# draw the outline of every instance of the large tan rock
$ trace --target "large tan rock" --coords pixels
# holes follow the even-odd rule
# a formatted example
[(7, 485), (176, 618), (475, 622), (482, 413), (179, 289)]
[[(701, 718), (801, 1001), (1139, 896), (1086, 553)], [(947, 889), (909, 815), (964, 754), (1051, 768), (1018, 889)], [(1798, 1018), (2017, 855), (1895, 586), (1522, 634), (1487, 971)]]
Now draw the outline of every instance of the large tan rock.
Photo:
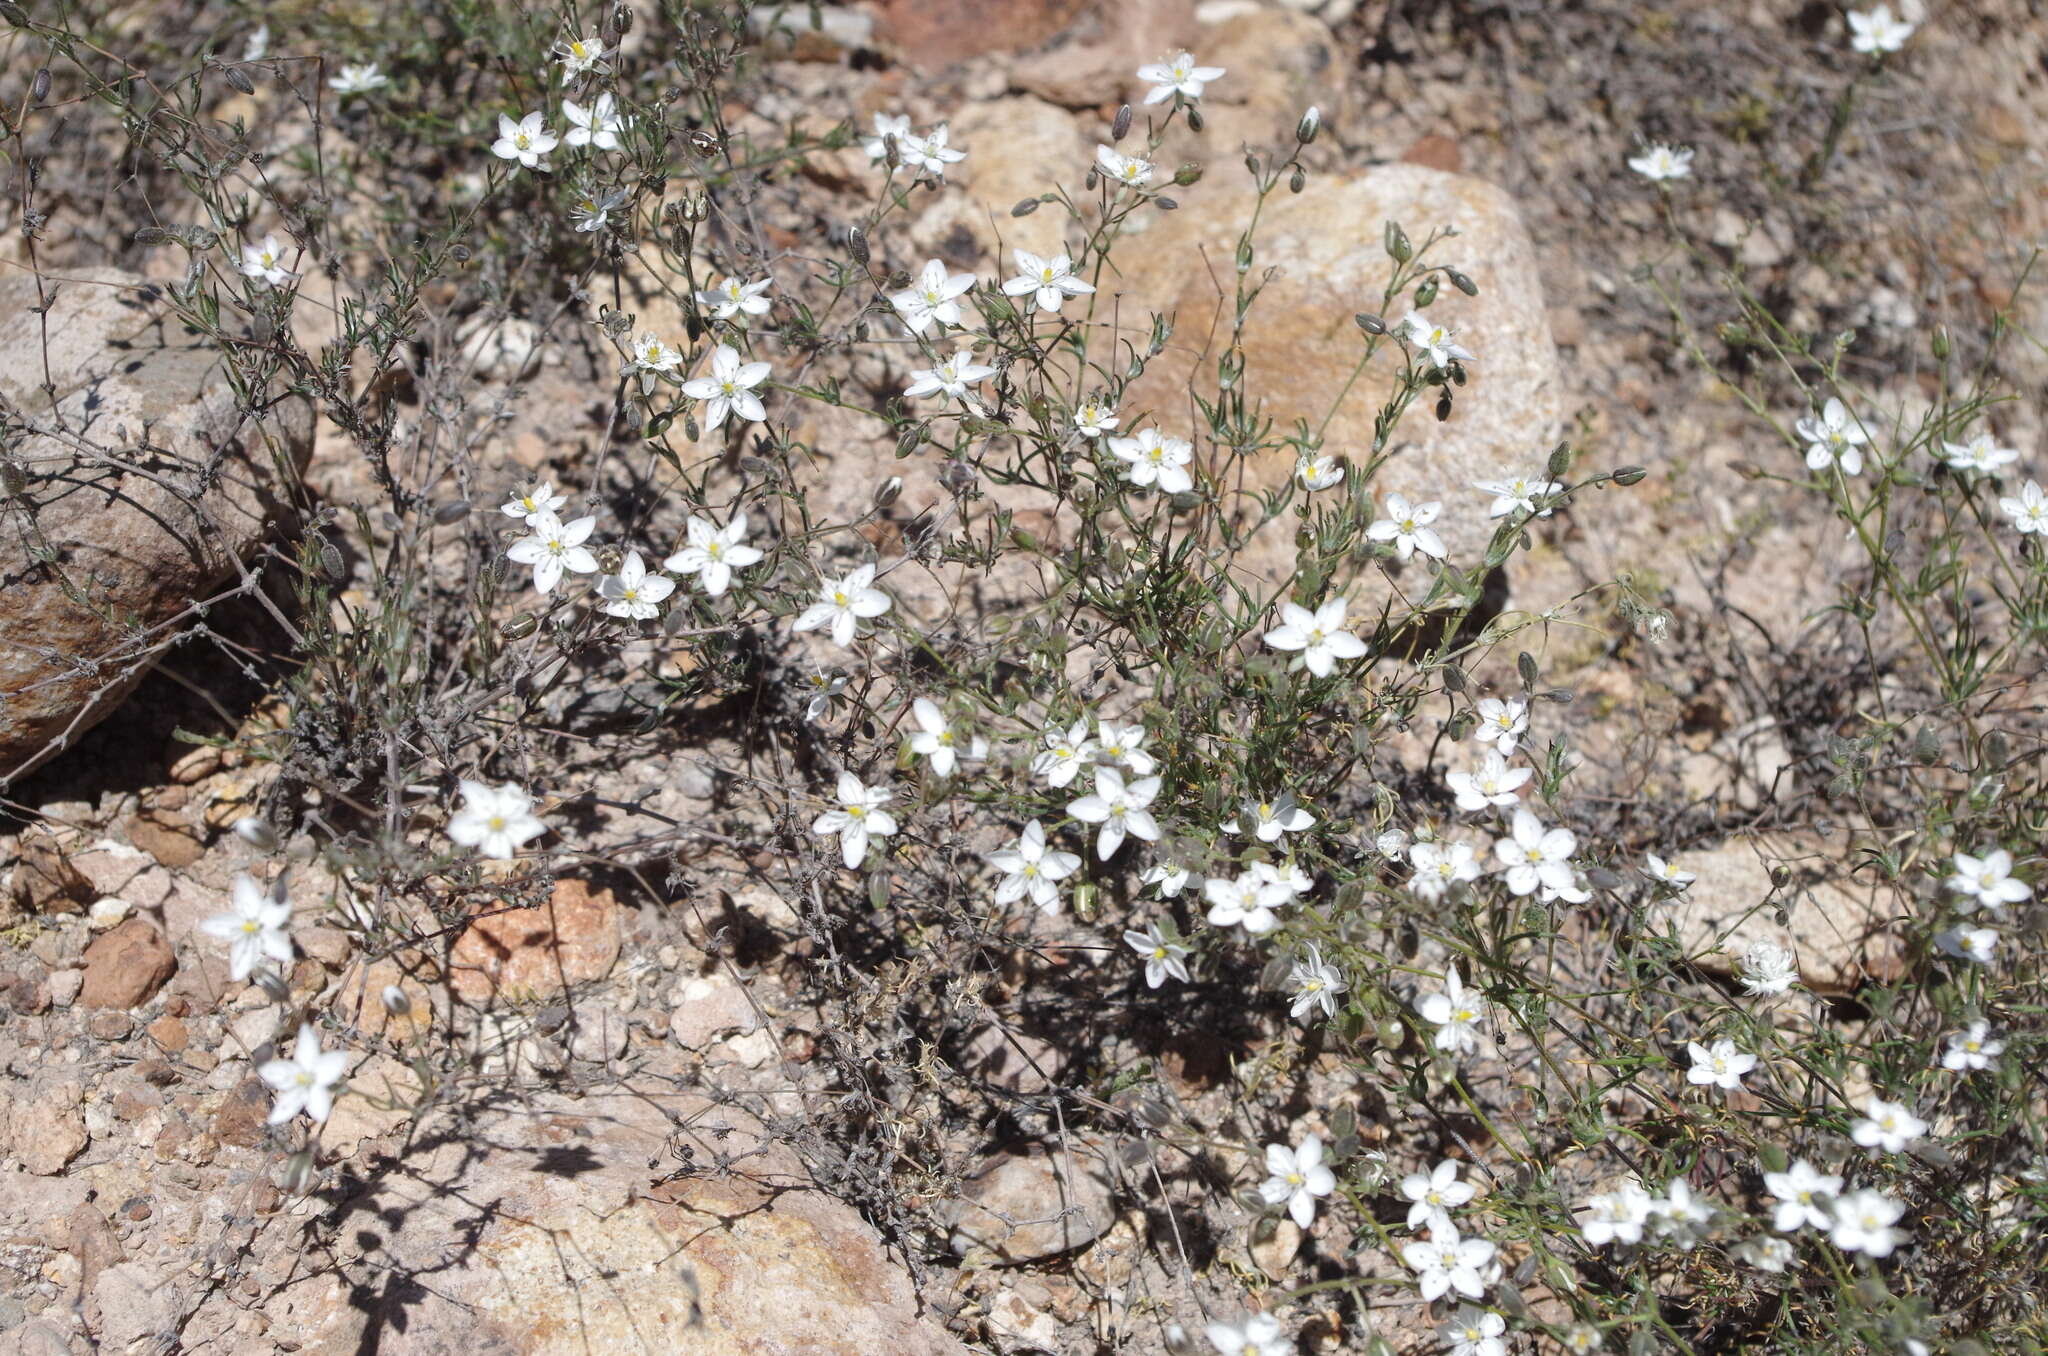
[(312, 415), (304, 401), (288, 398), (255, 416), (242, 412), (213, 348), (171, 316), (157, 288), (126, 272), (87, 269), (43, 282), (19, 273), (0, 280), (0, 402), (31, 431), (10, 454), (5, 513), (0, 515), (0, 786), (41, 762), (115, 709), (179, 633), (178, 614), (211, 596), (284, 514), (275, 468), (286, 463), (302, 469), (311, 453)]
[(948, 122), (952, 142), (970, 149), (967, 158), (949, 170), (947, 188), (921, 200), (924, 204), (909, 234), (916, 258), (891, 258), (890, 262), (913, 272), (930, 256), (940, 257), (957, 270), (976, 272), (986, 280), (1013, 274), (1011, 250), (1020, 248), (1048, 256), (1075, 249), (1086, 234), (1084, 225), (1071, 219), (1062, 204), (1047, 204), (1025, 217), (1012, 217), (1011, 210), (1023, 199), (1037, 196), (1063, 184), (1074, 190), (1086, 176), (1095, 152), (1079, 118), (1063, 109), (1026, 95), (968, 105)]
[(621, 946), (621, 911), (611, 890), (592, 889), (581, 880), (558, 879), (549, 902), (537, 908), (505, 910), (480, 917), (453, 944), (450, 954), (450, 982), (457, 996), (470, 1003), (516, 1003), (549, 999), (573, 985), (601, 979), (617, 960)]

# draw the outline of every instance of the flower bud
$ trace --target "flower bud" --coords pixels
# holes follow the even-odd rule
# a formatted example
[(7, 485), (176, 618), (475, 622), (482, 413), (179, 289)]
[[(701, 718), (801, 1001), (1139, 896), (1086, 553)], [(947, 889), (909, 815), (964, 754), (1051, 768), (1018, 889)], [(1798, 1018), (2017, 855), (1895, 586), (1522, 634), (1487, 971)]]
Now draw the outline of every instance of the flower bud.
[[(224, 78), (231, 87), (243, 94), (253, 94), (253, 85), (248, 76), (238, 67), (224, 67)], [(47, 72), (39, 72), (38, 77), (47, 85)]]
[(1370, 336), (1380, 336), (1386, 334), (1386, 327), (1383, 318), (1378, 315), (1369, 313), (1357, 313), (1354, 318), (1355, 322), (1364, 333)]
[(1640, 482), (1645, 478), (1647, 473), (1646, 468), (1639, 466), (1627, 466), (1613, 472), (1613, 478), (1615, 482), (1624, 486), (1631, 486)]
[(1013, 218), (1026, 216), (1036, 211), (1041, 204), (1041, 200), (1035, 196), (1022, 199), (1012, 207), (1010, 213)]
[(261, 851), (268, 852), (275, 851), (278, 845), (277, 835), (267, 821), (257, 815), (242, 816), (233, 823), (232, 832)]
[(433, 511), (432, 518), (437, 525), (450, 525), (460, 521), (470, 513), (472, 505), (466, 498), (442, 504)]
[(1414, 303), (1417, 310), (1424, 309), (1434, 302), (1439, 292), (1439, 287), (1434, 277), (1423, 279), (1416, 289)]
[(1133, 119), (1133, 110), (1129, 103), (1121, 104), (1113, 118), (1111, 133), (1112, 142), (1120, 142), (1130, 131)]
[(380, 1001), (388, 1013), (401, 1018), (409, 1016), (413, 1009), (412, 1001), (402, 988), (396, 985), (389, 985), (384, 987), (380, 994)]
[(1172, 182), (1176, 187), (1188, 187), (1196, 183), (1203, 177), (1204, 171), (1202, 166), (1192, 163), (1184, 163), (1175, 172)]
[(522, 613), (506, 620), (500, 625), (499, 632), (501, 637), (508, 640), (520, 640), (532, 635), (538, 629), (538, 621), (532, 614)]
[(859, 226), (849, 228), (847, 240), (849, 252), (856, 261), (865, 268), (869, 265), (870, 255), (868, 240), (864, 231)]
[(1563, 477), (1570, 467), (1572, 455), (1568, 442), (1560, 442), (1550, 453), (1546, 466), (1546, 473), (1549, 478), (1555, 479)]
[(1320, 129), (1321, 117), (1318, 106), (1310, 106), (1298, 122), (1295, 134), (1299, 144), (1306, 145), (1314, 141)]
[(1205, 120), (1200, 108), (1193, 106), (1189, 106), (1187, 112), (1188, 125), (1192, 131), (1201, 132), (1204, 128)]
[(1404, 264), (1413, 258), (1413, 247), (1405, 233), (1397, 222), (1390, 220), (1385, 224), (1384, 235), (1384, 246), (1387, 254), (1397, 262)]
[(1298, 194), (1304, 190), (1306, 185), (1306, 178), (1305, 171), (1297, 165), (1290, 178), (1289, 187), (1291, 193)]
[(895, 502), (903, 489), (903, 481), (901, 477), (892, 475), (877, 485), (872, 498), (873, 506), (877, 509), (885, 509)]
[(50, 88), (51, 79), (49, 69), (44, 67), (38, 70), (32, 80), (31, 93), (32, 102), (40, 103), (46, 99)]
[(1951, 342), (1949, 333), (1946, 326), (1937, 326), (1933, 331), (1931, 337), (1932, 352), (1936, 359), (1945, 361), (1950, 355), (1951, 349)]

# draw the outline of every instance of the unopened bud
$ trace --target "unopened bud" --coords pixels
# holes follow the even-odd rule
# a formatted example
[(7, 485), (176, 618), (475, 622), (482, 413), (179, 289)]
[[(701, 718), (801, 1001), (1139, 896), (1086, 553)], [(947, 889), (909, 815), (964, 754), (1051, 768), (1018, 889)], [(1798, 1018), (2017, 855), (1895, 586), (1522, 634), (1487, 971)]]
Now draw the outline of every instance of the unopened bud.
[(848, 229), (848, 249), (853, 258), (864, 268), (868, 266), (870, 258), (869, 244), (865, 232), (858, 226)]
[(1951, 341), (1947, 326), (1937, 326), (1933, 331), (1931, 338), (1932, 351), (1937, 360), (1945, 360), (1949, 357), (1951, 350)]
[(1424, 309), (1434, 302), (1439, 292), (1439, 287), (1434, 277), (1423, 279), (1416, 289), (1414, 303), (1417, 310)]
[(1616, 470), (1613, 474), (1613, 479), (1618, 483), (1624, 486), (1631, 486), (1640, 482), (1645, 478), (1647, 473), (1646, 468), (1639, 466), (1628, 466)]
[(1019, 201), (1013, 206), (1010, 214), (1014, 217), (1023, 217), (1035, 212), (1041, 204), (1041, 200), (1036, 197), (1030, 197)]
[(1202, 132), (1206, 120), (1198, 107), (1190, 106), (1187, 111), (1187, 119), (1190, 129), (1196, 132)]
[(441, 525), (449, 525), (460, 521), (470, 513), (472, 507), (469, 500), (463, 499), (442, 504), (433, 511), (432, 518), (435, 523)]
[(1442, 271), (1456, 289), (1468, 296), (1478, 296), (1478, 288), (1472, 279), (1460, 271), (1455, 269), (1446, 268)]
[(1298, 194), (1304, 190), (1306, 185), (1306, 178), (1305, 171), (1297, 166), (1290, 177), (1289, 188), (1291, 193)]
[(259, 816), (243, 816), (234, 822), (232, 830), (236, 835), (261, 851), (268, 852), (274, 851), (278, 845), (277, 835), (268, 822)]
[(1321, 117), (1318, 106), (1310, 106), (1302, 116), (1297, 125), (1295, 134), (1299, 144), (1306, 145), (1314, 141), (1320, 129)]
[(1385, 224), (1384, 235), (1384, 246), (1387, 254), (1398, 263), (1407, 263), (1413, 256), (1413, 247), (1399, 223), (1390, 220)]
[(228, 84), (240, 93), (247, 94), (253, 94), (253, 85), (247, 75), (238, 67), (231, 66), (224, 68), (224, 75)]
[(394, 1016), (403, 1018), (409, 1016), (413, 1009), (412, 1001), (402, 988), (396, 985), (388, 985), (381, 991), (380, 1000), (387, 1012)]
[(533, 615), (522, 613), (506, 620), (499, 629), (500, 636), (508, 640), (520, 640), (532, 635), (538, 628), (538, 621)]
[(1570, 467), (1572, 455), (1568, 442), (1561, 442), (1550, 453), (1546, 466), (1547, 477), (1554, 479), (1563, 477)]
[(1364, 333), (1371, 336), (1380, 336), (1386, 334), (1386, 328), (1384, 320), (1381, 316), (1369, 313), (1357, 313), (1354, 318), (1355, 322)]
[(1192, 163), (1184, 163), (1175, 172), (1172, 182), (1176, 187), (1186, 187), (1194, 185), (1203, 177), (1204, 171), (1202, 166)]
[(32, 80), (31, 93), (32, 102), (40, 103), (47, 97), (50, 87), (51, 79), (48, 67), (39, 68)]
[(885, 509), (895, 502), (903, 489), (903, 481), (901, 477), (892, 475), (881, 482), (875, 489), (872, 500), (874, 507), (878, 509)]
[(1133, 119), (1133, 110), (1129, 103), (1121, 104), (1113, 118), (1111, 133), (1111, 142), (1120, 142), (1130, 131)]

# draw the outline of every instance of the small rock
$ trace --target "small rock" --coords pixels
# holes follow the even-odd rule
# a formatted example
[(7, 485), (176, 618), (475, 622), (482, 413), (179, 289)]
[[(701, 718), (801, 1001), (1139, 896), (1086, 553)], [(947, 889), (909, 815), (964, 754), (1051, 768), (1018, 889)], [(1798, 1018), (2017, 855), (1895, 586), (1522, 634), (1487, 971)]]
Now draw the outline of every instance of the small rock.
[(263, 1140), (271, 1107), (270, 1090), (252, 1073), (240, 1079), (214, 1112), (209, 1128), (212, 1138), (223, 1144), (246, 1148), (257, 1147)]
[(1058, 1352), (1064, 1350), (1061, 1325), (1055, 1317), (1033, 1306), (1013, 1289), (1005, 1289), (998, 1292), (988, 1304), (988, 1327), (1004, 1343), (1005, 1351), (1035, 1351)]
[(123, 1012), (110, 1010), (96, 1013), (89, 1023), (89, 1031), (96, 1040), (112, 1042), (127, 1038), (133, 1030), (133, 1021)]
[(167, 808), (160, 807), (141, 811), (130, 817), (124, 826), (131, 841), (165, 867), (179, 868), (195, 864), (203, 854), (204, 847), (198, 833), (183, 816)]
[(82, 1109), (83, 1089), (78, 1082), (66, 1081), (45, 1087), (36, 1097), (16, 1109), (12, 1118), (13, 1152), (30, 1174), (50, 1177), (58, 1173), (90, 1143)]
[(626, 1015), (614, 1009), (594, 1007), (577, 1011), (569, 1039), (569, 1049), (573, 1058), (596, 1063), (605, 1063), (622, 1057), (627, 1049), (629, 1021)]
[(1290, 1217), (1263, 1217), (1254, 1224), (1248, 1251), (1253, 1264), (1270, 1279), (1278, 1281), (1287, 1276), (1304, 1240), (1303, 1232)]
[(17, 861), (10, 878), (10, 891), (17, 906), (32, 914), (76, 913), (94, 898), (94, 888), (49, 830), (37, 823), (22, 831), (16, 847)]
[(780, 1045), (769, 1030), (764, 1027), (719, 1043), (719, 1050), (747, 1068), (762, 1068), (780, 1056)]
[(701, 1050), (722, 1034), (735, 1030), (749, 1032), (756, 1026), (756, 1016), (745, 989), (728, 975), (720, 973), (687, 981), (681, 985), (669, 1021), (669, 1031), (677, 1043), (688, 1049)]
[(565, 986), (597, 980), (607, 974), (618, 957), (621, 944), (620, 908), (609, 890), (594, 890), (581, 880), (557, 880), (551, 899), (539, 908), (500, 912), (474, 920), (450, 950), (451, 984), (456, 994), (470, 1003), (540, 1001), (560, 994)]
[(90, 930), (105, 931), (119, 924), (132, 913), (132, 907), (127, 901), (115, 896), (106, 896), (95, 901), (87, 912), (87, 923)]
[(157, 1018), (148, 1025), (147, 1034), (167, 1053), (183, 1052), (189, 1045), (190, 1035), (186, 1025), (180, 1018), (166, 1014)]
[(1076, 1139), (1069, 1148), (1036, 1145), (995, 1155), (962, 1184), (962, 1197), (948, 1203), (941, 1215), (949, 1223), (954, 1251), (964, 1256), (972, 1249), (983, 1248), (1005, 1263), (1023, 1263), (1072, 1251), (1093, 1241), (1111, 1224), (1113, 1188), (1100, 1144)]
[(176, 971), (176, 956), (161, 932), (147, 919), (132, 918), (100, 936), (86, 950), (80, 1001), (89, 1008), (131, 1008), (149, 1000)]

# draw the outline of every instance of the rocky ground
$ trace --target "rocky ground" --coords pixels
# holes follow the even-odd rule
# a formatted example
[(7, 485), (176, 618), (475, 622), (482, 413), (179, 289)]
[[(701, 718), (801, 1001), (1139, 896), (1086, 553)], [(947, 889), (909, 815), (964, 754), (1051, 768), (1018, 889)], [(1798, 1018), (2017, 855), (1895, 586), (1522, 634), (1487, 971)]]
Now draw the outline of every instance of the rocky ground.
[[(899, 1353), (1156, 1351), (1270, 1279), (1299, 1284), (1393, 1265), (1323, 1220), (1310, 1238), (1233, 1198), (1258, 1175), (1246, 1147), (1354, 1117), (1364, 1146), (1436, 1128), (1390, 1123), (1268, 1006), (1199, 995), (1173, 1020), (1125, 986), (1108, 1024), (1076, 1022), (1062, 996), (1114, 988), (1091, 972), (1125, 964), (1112, 931), (1071, 915), (977, 938), (1001, 963), (967, 976), (895, 961), (869, 978), (876, 1010), (913, 991), (951, 1006), (922, 1029), (848, 1026), (847, 993), (819, 991), (822, 944), (771, 818), (748, 795), (772, 713), (727, 701), (649, 730), (565, 699), (563, 776), (596, 786), (575, 829), (585, 854), (525, 908), (464, 925), (443, 972), (406, 953), (369, 960), (339, 926), (300, 926), (286, 1005), (228, 977), (223, 950), (194, 930), (266, 856), (227, 830), (269, 790), (261, 762), (170, 737), (191, 728), (260, 743), (276, 714), (264, 676), (195, 650), (166, 657), (119, 712), (7, 789), (0, 924), (0, 1349), (14, 1351)], [(1639, 270), (1661, 266), (1704, 331), (1722, 319), (1715, 280), (1674, 253), (1652, 194), (1622, 163), (1639, 135), (1697, 146), (1700, 179), (1672, 199), (1680, 228), (1813, 334), (1856, 328), (1858, 377), (1906, 410), (1927, 399), (1927, 334), (1943, 325), (1974, 351), (2042, 233), (2043, 24), (2023, 2), (1941, 6), (1898, 71), (1874, 83), (1819, 190), (1787, 187), (1849, 64), (1834, 8), (1800, 3), (1495, 5), (1233, 0), (877, 0), (824, 8), (831, 22), (774, 61), (752, 118), (946, 118), (971, 158), (884, 250), (901, 266), (934, 254), (986, 275), (1041, 222), (1007, 215), (1058, 167), (1083, 163), (1139, 65), (1182, 43), (1231, 71), (1212, 99), (1203, 185), (1147, 226), (1158, 262), (1229, 251), (1238, 209), (1226, 146), (1276, 144), (1310, 103), (1325, 113), (1309, 191), (1275, 210), (1262, 260), (1282, 269), (1247, 351), (1285, 415), (1323, 398), (1382, 264), (1380, 222), (1458, 223), (1450, 249), (1483, 287), (1459, 318), (1482, 358), (1456, 421), (1419, 432), (1404, 469), (1447, 490), (1571, 438), (1587, 465), (1646, 465), (1652, 476), (1547, 526), (1509, 584), (1509, 614), (1550, 615), (1519, 640), (1578, 701), (1548, 712), (1587, 759), (1576, 802), (1703, 876), (1677, 926), (1689, 949), (1733, 955), (1753, 933), (1793, 939), (1815, 991), (1838, 995), (1900, 963), (1875, 904), (1819, 880), (1783, 917), (1745, 915), (1779, 864), (1805, 869), (1829, 851), (1815, 770), (1825, 768), (1837, 531), (1743, 469), (1792, 455), (1677, 350), (1668, 313)], [(483, 445), (508, 467), (586, 478), (610, 413), (586, 382), (607, 364), (572, 317), (476, 345)], [(295, 1159), (253, 1071), (309, 1011), (341, 1013), (362, 1059), (309, 1164)], [(831, 507), (861, 504), (886, 474), (906, 477), (895, 542), (942, 493), (933, 467), (826, 420), (803, 433), (841, 458), (820, 473)], [(852, 215), (864, 174), (856, 151), (816, 159), (800, 193), (762, 209), (789, 244)], [(1185, 347), (1157, 375), (1162, 391), (1198, 362), (1214, 278), (1138, 262), (1119, 285), (1148, 306), (1177, 305)], [(24, 400), (44, 338), (18, 275), (0, 280), (0, 389)], [(1001, 611), (1004, 583), (903, 575), (899, 598), (935, 626)], [(362, 461), (325, 421), (293, 454), (329, 504), (374, 502)], [(78, 234), (48, 244), (44, 264), (169, 279), (183, 260)], [(2002, 440), (2031, 450), (2042, 431), (2040, 347), (2014, 343)], [(1650, 646), (1583, 589), (1618, 576), (1673, 617), (1668, 643)], [(130, 378), (117, 415), (149, 423), (180, 386), (172, 353)], [(1361, 1350), (1352, 1311), (1332, 1302), (1304, 1349)], [(50, 712), (9, 754), (46, 744), (85, 698), (42, 682)], [(208, 620), (267, 649), (272, 621), (244, 596)], [(345, 894), (319, 864), (297, 866), (291, 893), (309, 912)], [(1372, 1315), (1410, 1350), (1435, 1349), (1420, 1308)], [(61, 607), (0, 587), (0, 632)], [(66, 320), (81, 343), (137, 342), (118, 316)], [(690, 829), (656, 853), (636, 849), (648, 813)], [(120, 588), (195, 592), (144, 560)], [(888, 1104), (854, 1140), (840, 1134), (860, 1097)], [(847, 1072), (892, 1060), (908, 1072), (856, 1086)], [(463, 1050), (455, 1067), (418, 1058), (430, 1040)], [(2016, 719), (2041, 714), (2025, 689), (2007, 699)]]

